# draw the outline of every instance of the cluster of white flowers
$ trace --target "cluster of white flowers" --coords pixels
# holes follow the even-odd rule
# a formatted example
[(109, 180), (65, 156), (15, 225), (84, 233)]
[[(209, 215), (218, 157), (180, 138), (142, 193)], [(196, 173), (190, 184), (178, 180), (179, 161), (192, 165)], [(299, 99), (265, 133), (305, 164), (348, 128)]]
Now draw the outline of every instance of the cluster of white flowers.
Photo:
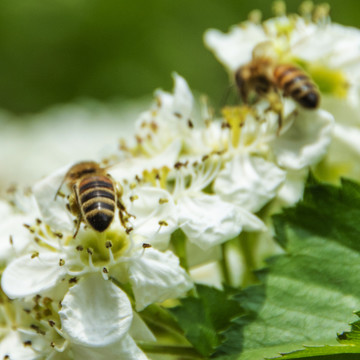
[(68, 197), (55, 196), (71, 164), (42, 179), (30, 191), (13, 193), (11, 202), (0, 202), (0, 258), (3, 269), (1, 283), (4, 292), (0, 306), (3, 339), (0, 344), (0, 359), (120, 359), (127, 360), (149, 359), (138, 346), (139, 342), (156, 342), (155, 337), (142, 318), (142, 311), (150, 305), (185, 296), (193, 287), (194, 280), (189, 274), (190, 267), (208, 262), (223, 244), (245, 232), (265, 232), (269, 230), (258, 212), (276, 198), (289, 205), (301, 197), (305, 177), (310, 167), (318, 164), (325, 156), (328, 162), (334, 161), (329, 151), (337, 139), (344, 141), (353, 152), (360, 151), (358, 137), (360, 133), (357, 107), (360, 99), (357, 85), (360, 68), (356, 63), (360, 54), (360, 32), (321, 20), (318, 24), (297, 16), (283, 16), (258, 24), (248, 22), (233, 28), (227, 35), (211, 29), (206, 34), (206, 42), (231, 73), (250, 60), (253, 49), (261, 42), (270, 41), (281, 57), (303, 65), (320, 87), (322, 101), (320, 109), (311, 111), (302, 108), (289, 98), (282, 98), (283, 126), (279, 128), (277, 111), (272, 111), (265, 99), (251, 106), (229, 106), (222, 109), (222, 118), (214, 117), (210, 108), (204, 105), (201, 112), (196, 113), (193, 96), (185, 80), (176, 73), (174, 93), (158, 91), (153, 108), (139, 116), (133, 141), (120, 141), (119, 146), (101, 162), (114, 182), (123, 188), (121, 200), (128, 215), (125, 225), (117, 215), (108, 230), (100, 234), (83, 223), (74, 239), (74, 217), (67, 208)]

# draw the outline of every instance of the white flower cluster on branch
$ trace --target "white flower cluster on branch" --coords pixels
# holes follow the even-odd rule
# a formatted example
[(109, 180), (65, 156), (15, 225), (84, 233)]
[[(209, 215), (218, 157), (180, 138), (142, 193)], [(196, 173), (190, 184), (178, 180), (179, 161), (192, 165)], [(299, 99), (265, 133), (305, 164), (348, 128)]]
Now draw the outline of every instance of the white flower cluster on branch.
[(360, 32), (324, 21), (315, 23), (301, 17), (283, 16), (258, 24), (247, 22), (233, 28), (227, 35), (211, 29), (205, 35), (207, 44), (234, 77), (234, 72), (252, 59), (253, 53), (259, 44), (266, 42), (281, 60), (302, 65), (318, 85), (321, 97), (320, 109), (306, 110), (290, 97), (280, 95), (276, 109), (265, 96), (254, 103), (223, 107), (221, 116), (214, 116), (205, 103), (200, 113), (195, 112), (193, 96), (185, 79), (175, 73), (173, 93), (158, 91), (153, 107), (139, 116), (133, 141), (121, 141), (117, 150), (98, 163), (119, 190), (114, 218), (107, 230), (99, 232), (87, 223), (84, 211), (75, 237), (76, 218), (68, 209), (69, 199), (79, 189), (79, 181), (90, 174), (83, 174), (71, 189), (62, 184), (73, 163), (40, 180), (31, 190), (24, 192), (14, 191), (10, 202), (0, 202), (0, 245), (2, 301), (0, 305), (3, 326), (0, 347), (0, 358), (15, 360), (105, 359), (140, 360), (149, 358), (137, 344), (156, 342), (156, 338), (142, 317), (143, 311), (150, 305), (186, 296), (193, 289), (194, 281), (189, 274), (191, 266), (208, 263), (205, 252), (213, 256), (222, 245), (244, 233), (269, 231), (260, 211), (274, 199), (290, 205), (301, 198), (304, 180), (310, 167), (318, 166), (319, 162), (336, 163), (333, 153), (338, 157), (339, 140), (346, 144), (349, 152), (359, 152), (358, 90), (360, 43)]

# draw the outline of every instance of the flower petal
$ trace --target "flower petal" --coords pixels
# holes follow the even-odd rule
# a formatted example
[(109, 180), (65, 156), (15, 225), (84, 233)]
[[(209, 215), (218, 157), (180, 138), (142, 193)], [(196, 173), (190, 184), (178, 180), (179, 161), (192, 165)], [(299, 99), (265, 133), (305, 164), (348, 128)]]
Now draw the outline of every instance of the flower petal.
[(59, 312), (63, 331), (74, 343), (85, 346), (92, 347), (105, 347), (112, 344), (125, 336), (131, 326), (132, 318), (132, 310), (130, 302), (126, 294), (118, 287), (110, 281), (104, 280), (100, 274), (93, 274), (79, 280), (79, 283), (70, 288), (62, 301), (62, 308)]
[(145, 323), (137, 312), (133, 312), (133, 319), (129, 333), (134, 340), (138, 341), (155, 342), (156, 340), (155, 336)]
[(183, 296), (193, 285), (185, 270), (180, 267), (179, 260), (171, 251), (161, 252), (152, 248), (148, 248), (141, 254), (130, 261), (129, 266), (129, 277), (135, 297), (137, 311), (140, 311), (150, 304), (157, 302), (161, 302), (171, 298), (175, 298)]
[(33, 220), (31, 216), (28, 216), (20, 214), (12, 214), (7, 216), (3, 213), (1, 217), (3, 219), (0, 225), (0, 262), (8, 263), (12, 260), (15, 255), (20, 255), (23, 250), (33, 241), (28, 230), (22, 225), (26, 224), (30, 224)]
[(225, 34), (217, 30), (211, 29), (206, 32), (204, 38), (205, 43), (208, 48), (213, 51), (221, 63), (231, 71), (237, 70), (238, 68), (251, 60), (253, 48), (258, 43), (266, 40), (267, 38), (261, 26), (248, 22), (243, 27), (235, 26), (231, 29), (229, 33)]
[[(179, 123), (179, 116), (186, 121), (190, 118), (193, 106), (193, 97), (189, 87), (185, 79), (176, 73), (173, 74), (174, 80), (174, 95), (170, 94), (161, 90), (156, 92), (161, 104), (159, 110), (159, 115), (165, 122), (171, 119)], [(187, 122), (184, 123), (187, 125)]]
[(331, 133), (334, 122), (333, 116), (324, 110), (312, 111), (301, 110), (290, 129), (276, 139), (273, 143), (273, 149), (278, 161), (279, 165), (295, 170), (299, 170), (310, 165), (317, 163), (326, 153), (331, 141)]
[(1, 281), (1, 287), (8, 297), (12, 299), (38, 294), (54, 287), (66, 273), (64, 266), (60, 266), (59, 261), (62, 255), (54, 253), (40, 253), (39, 255), (33, 258), (30, 254), (25, 256), (20, 257), (11, 262), (5, 269)]
[(10, 331), (6, 336), (1, 339), (0, 346), (0, 359), (25, 360), (35, 360), (41, 358), (29, 347), (24, 345), (22, 339), (16, 331)]
[(285, 179), (285, 172), (277, 167), (272, 163), (265, 160), (259, 157), (240, 154), (234, 157), (231, 161), (226, 164), (224, 169), (219, 174), (214, 184), (214, 191), (218, 194), (225, 200), (235, 204), (251, 212), (256, 212), (261, 209), (264, 205), (274, 197), (277, 189)]
[[(145, 186), (134, 189), (134, 195), (136, 195), (136, 200), (124, 199), (126, 207), (129, 213), (136, 217), (130, 219), (134, 229), (133, 234), (142, 235), (149, 243), (158, 248), (165, 249), (168, 245), (171, 233), (177, 228), (177, 218), (175, 205), (170, 193), (162, 189), (148, 186)], [(166, 221), (166, 225), (160, 226), (162, 221)]]
[(55, 201), (55, 196), (61, 183), (62, 182), (69, 167), (69, 165), (58, 170), (34, 185), (33, 190), (34, 194), (44, 221), (55, 231), (67, 231), (72, 232), (74, 229), (74, 225), (73, 218), (70, 213), (66, 208), (66, 200), (59, 195)]
[(96, 348), (92, 347), (87, 347), (79, 345), (72, 345), (72, 350), (74, 354), (74, 359), (99, 360), (109, 360), (113, 359), (130, 360), (148, 360), (147, 356), (139, 349), (133, 339), (129, 335), (125, 335), (122, 339), (105, 347), (100, 347)]
[(240, 212), (238, 207), (228, 202), (223, 201), (218, 195), (212, 195), (200, 194), (197, 196), (191, 197), (185, 196), (181, 197), (178, 202), (179, 222), (181, 228), (187, 236), (190, 241), (205, 250), (211, 247), (222, 243), (238, 235), (242, 230), (244, 225), (247, 221), (247, 218), (242, 216), (246, 211)]

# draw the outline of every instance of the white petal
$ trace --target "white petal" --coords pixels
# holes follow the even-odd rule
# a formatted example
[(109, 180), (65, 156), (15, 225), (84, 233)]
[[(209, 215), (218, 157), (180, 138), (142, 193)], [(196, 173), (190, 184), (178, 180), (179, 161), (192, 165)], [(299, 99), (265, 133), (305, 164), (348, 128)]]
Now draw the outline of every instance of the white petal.
[(5, 359), (7, 354), (10, 360), (33, 360), (40, 359), (40, 356), (35, 353), (29, 346), (25, 346), (21, 338), (17, 332), (11, 330), (5, 337), (1, 339), (0, 346), (0, 359)]
[[(341, 68), (348, 71), (351, 76), (359, 76), (360, 74), (359, 60), (360, 54), (360, 33), (359, 29), (344, 26), (336, 24), (330, 24), (325, 27), (319, 26), (315, 27), (315, 31), (309, 36), (303, 36), (302, 40), (294, 44), (292, 52), (296, 56), (310, 62), (318, 62), (322, 60), (328, 66), (332, 68)], [(353, 65), (356, 65), (356, 69)]]
[(338, 124), (335, 124), (333, 133), (334, 135), (334, 139), (341, 142), (341, 145), (347, 148), (358, 155), (360, 155), (360, 128), (347, 126), (340, 124), (336, 123)]
[(160, 153), (150, 158), (148, 157), (131, 157), (131, 158), (122, 160), (119, 164), (109, 169), (109, 174), (117, 181), (121, 182), (125, 179), (130, 181), (134, 181), (136, 175), (141, 177), (144, 170), (150, 171), (154, 169), (159, 169), (163, 167), (167, 167), (171, 168), (177, 160), (182, 144), (180, 139), (178, 139), (173, 141)]
[(250, 23), (245, 23), (243, 27), (235, 26), (231, 29), (229, 33), (225, 34), (217, 30), (211, 29), (206, 32), (204, 37), (205, 43), (214, 53), (221, 63), (227, 67), (231, 71), (237, 70), (238, 68), (251, 60), (253, 48), (260, 42), (267, 40), (267, 38), (261, 26)]
[(72, 232), (74, 229), (73, 217), (66, 208), (67, 201), (59, 195), (55, 202), (55, 196), (64, 177), (69, 167), (69, 165), (58, 170), (34, 185), (33, 191), (41, 213), (44, 221), (54, 230), (62, 232), (67, 231)]
[(74, 343), (86, 346), (95, 347), (106, 347), (121, 339), (128, 331), (131, 325), (132, 319), (132, 310), (130, 302), (126, 294), (119, 288), (110, 281), (104, 280), (100, 274), (93, 274), (81, 279), (79, 283), (70, 288), (62, 301), (62, 308), (59, 312), (63, 331)]
[[(148, 186), (145, 186), (134, 189), (134, 193), (137, 197), (137, 199), (132, 201), (128, 198), (124, 199), (126, 207), (129, 213), (136, 217), (130, 219), (134, 229), (133, 234), (142, 235), (146, 239), (145, 241), (150, 243), (157, 248), (165, 249), (167, 246), (172, 232), (176, 230), (177, 226), (177, 218), (175, 205), (170, 193), (162, 189)], [(160, 226), (159, 222), (166, 221), (166, 225)]]
[(145, 323), (137, 312), (133, 312), (133, 319), (129, 333), (132, 338), (137, 341), (155, 342), (156, 340), (155, 336)]
[[(217, 195), (210, 195), (202, 194), (194, 197), (184, 196), (178, 200), (179, 223), (181, 228), (187, 236), (190, 241), (205, 250), (211, 247), (222, 243), (238, 235), (242, 230), (247, 219), (242, 217), (242, 214), (235, 205), (224, 201)], [(244, 209), (243, 213), (247, 212)]]
[[(187, 121), (191, 115), (193, 104), (193, 97), (189, 87), (185, 79), (177, 74), (175, 72), (173, 75), (175, 84), (174, 89), (174, 95), (170, 94), (161, 90), (157, 91), (156, 95), (160, 98), (161, 105), (159, 111), (159, 116), (163, 118), (162, 120), (166, 122), (171, 119), (178, 123), (181, 119), (178, 118), (178, 115), (181, 115), (181, 118), (185, 120), (184, 124), (187, 126)], [(177, 115), (174, 116), (175, 112)]]
[(52, 288), (57, 284), (66, 273), (64, 266), (60, 266), (59, 261), (62, 255), (54, 253), (41, 253), (32, 259), (30, 254), (21, 257), (14, 260), (5, 268), (1, 281), (1, 287), (10, 299), (19, 298), (40, 293)]
[(92, 347), (87, 347), (79, 345), (72, 345), (72, 350), (74, 354), (74, 359), (99, 360), (111, 360), (115, 359), (124, 360), (148, 360), (147, 356), (138, 348), (134, 341), (129, 335), (125, 335), (121, 340), (109, 345), (105, 347), (94, 348)]
[(298, 170), (318, 162), (326, 153), (331, 140), (331, 133), (334, 122), (333, 116), (324, 110), (312, 111), (301, 110), (289, 130), (277, 138), (273, 143), (273, 148), (279, 165), (295, 170)]
[(183, 296), (193, 285), (185, 270), (180, 267), (179, 260), (171, 251), (161, 252), (152, 248), (147, 248), (143, 254), (133, 258), (129, 264), (129, 270), (130, 280), (136, 301), (136, 309), (140, 311), (150, 304), (157, 302), (161, 302), (171, 298), (175, 298)]
[(305, 169), (292, 171), (292, 170), (287, 171), (286, 179), (281, 187), (278, 192), (278, 197), (281, 202), (281, 206), (289, 206), (293, 205), (297, 202), (302, 198), (306, 180), (309, 171), (306, 167)]
[(219, 174), (214, 184), (214, 190), (225, 200), (233, 203), (251, 212), (256, 212), (261, 209), (264, 205), (274, 197), (277, 189), (285, 179), (285, 172), (277, 167), (272, 163), (265, 160), (260, 157), (245, 155), (236, 155), (231, 161), (226, 164), (224, 169)]
[(222, 259), (222, 251), (220, 245), (211, 247), (209, 249), (205, 250), (201, 248), (195, 244), (187, 240), (186, 244), (186, 248), (187, 260), (189, 268), (194, 267), (198, 265), (218, 261)]
[[(33, 218), (29, 216), (18, 214), (13, 214), (7, 217), (2, 216), (3, 221), (0, 224), (0, 261), (5, 263), (9, 263), (13, 259), (15, 255), (19, 256), (26, 247), (31, 244), (33, 240), (30, 233), (28, 229), (27, 229), (22, 225), (27, 224), (32, 224)], [(12, 245), (10, 241), (11, 236)]]

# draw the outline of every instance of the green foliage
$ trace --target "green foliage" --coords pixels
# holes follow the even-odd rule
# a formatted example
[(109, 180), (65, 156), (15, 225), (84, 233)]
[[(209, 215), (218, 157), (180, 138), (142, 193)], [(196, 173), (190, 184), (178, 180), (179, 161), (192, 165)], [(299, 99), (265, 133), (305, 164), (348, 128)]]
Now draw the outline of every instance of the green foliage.
[(184, 332), (187, 338), (201, 355), (205, 356), (209, 356), (213, 353), (215, 348), (221, 343), (222, 339), (221, 332), (229, 326), (231, 318), (239, 315), (243, 313), (242, 309), (237, 301), (232, 300), (233, 290), (229, 288), (224, 291), (202, 285), (198, 285), (196, 289), (197, 291), (197, 297), (192, 297), (186, 298), (181, 301), (181, 305), (170, 310)]
[[(228, 294), (203, 287), (199, 288), (199, 298), (186, 299), (182, 301), (182, 306), (174, 310), (176, 317), (189, 340), (202, 355), (223, 360), (261, 360), (266, 358), (327, 360), (360, 359), (360, 321), (353, 323), (351, 332), (343, 332), (336, 341), (336, 334), (344, 330), (353, 318), (353, 311), (360, 308), (360, 218), (360, 185), (343, 179), (341, 187), (320, 184), (313, 178), (309, 178), (303, 200), (294, 207), (286, 209), (280, 214), (274, 217), (277, 241), (284, 247), (285, 253), (268, 259), (267, 268), (256, 273), (262, 284), (232, 294), (230, 306), (219, 306), (227, 301)], [(220, 324), (219, 319), (226, 320)], [(238, 310), (242, 307), (243, 313)]]
[[(171, 72), (176, 71), (188, 79), (191, 87), (209, 95), (216, 107), (229, 86), (229, 79), (223, 68), (203, 45), (202, 36), (206, 29), (215, 27), (225, 32), (230, 26), (246, 19), (248, 13), (255, 8), (261, 9), (265, 18), (272, 16), (270, 0), (241, 1), (237, 0), (216, 0), (180, 1), (158, 0), (149, 1), (139, 0), (131, 2), (122, 0), (57, 0), (49, 2), (34, 0), (2, 0), (0, 4), (0, 79), (0, 107), (19, 112), (37, 111), (52, 104), (71, 101), (80, 97), (92, 97), (103, 100), (108, 100), (114, 97), (128, 98), (151, 94), (155, 88), (161, 87), (170, 89), (172, 85)], [(333, 20), (344, 24), (357, 25), (360, 3), (353, 0), (330, 0)], [(302, 0), (287, 1), (288, 12), (296, 12)]]

